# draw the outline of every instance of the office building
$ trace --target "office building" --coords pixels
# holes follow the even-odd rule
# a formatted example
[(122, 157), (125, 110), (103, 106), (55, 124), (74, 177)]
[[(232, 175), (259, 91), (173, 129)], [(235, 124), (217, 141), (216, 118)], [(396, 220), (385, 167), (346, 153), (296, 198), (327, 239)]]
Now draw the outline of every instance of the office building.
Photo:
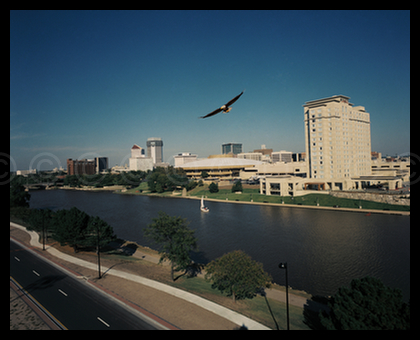
[(281, 151), (277, 152), (272, 152), (271, 156), (272, 158), (272, 162), (275, 163), (280, 162), (289, 163), (293, 161), (292, 156), (292, 152), (284, 151)]
[(242, 153), (242, 144), (240, 143), (224, 143), (226, 144), (222, 144), (222, 154), (227, 154), (231, 153), (235, 155)]
[(145, 154), (144, 149), (139, 146), (136, 143), (131, 149), (131, 156), (129, 159), (129, 170), (132, 171), (144, 171), (153, 170), (153, 161), (152, 157), (146, 157)]
[(96, 172), (97, 174), (102, 172), (108, 169), (108, 158), (106, 157), (96, 157), (95, 160), (95, 164)]
[(92, 175), (96, 173), (96, 167), (95, 163), (96, 163), (94, 159), (85, 159), (79, 160), (67, 159), (67, 174), (70, 175)]
[(304, 106), (305, 139), (308, 178), (325, 179), (333, 179), (337, 181), (349, 180), (356, 177), (371, 175), (371, 145), (370, 116), (363, 106), (354, 106), (349, 101), (350, 97), (339, 95), (306, 102)]
[(154, 166), (155, 165), (163, 162), (163, 142), (161, 138), (157, 138), (153, 137), (147, 139), (147, 156), (152, 158)]

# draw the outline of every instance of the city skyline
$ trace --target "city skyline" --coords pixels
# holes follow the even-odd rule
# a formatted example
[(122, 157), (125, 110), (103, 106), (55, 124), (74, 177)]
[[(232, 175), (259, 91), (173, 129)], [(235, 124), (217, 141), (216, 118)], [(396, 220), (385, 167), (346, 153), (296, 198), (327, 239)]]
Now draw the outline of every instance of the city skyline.
[[(109, 158), (109, 166), (128, 164), (131, 145), (136, 144), (146, 149), (146, 140), (152, 136), (160, 136), (165, 144), (163, 162), (169, 162), (174, 154), (190, 152), (202, 158), (220, 153), (221, 144), (231, 142), (242, 143), (244, 152), (260, 148), (262, 144), (274, 150), (305, 151), (304, 122), (301, 111), (305, 102), (340, 94), (351, 97), (354, 105), (364, 105), (371, 116), (371, 136), (372, 150), (391, 155), (410, 152), (410, 11), (10, 11), (10, 170), (34, 168), (49, 169), (66, 165), (66, 158), (83, 159), (103, 156)], [(244, 90), (244, 94), (233, 106), (231, 112), (202, 120), (198, 119)]]

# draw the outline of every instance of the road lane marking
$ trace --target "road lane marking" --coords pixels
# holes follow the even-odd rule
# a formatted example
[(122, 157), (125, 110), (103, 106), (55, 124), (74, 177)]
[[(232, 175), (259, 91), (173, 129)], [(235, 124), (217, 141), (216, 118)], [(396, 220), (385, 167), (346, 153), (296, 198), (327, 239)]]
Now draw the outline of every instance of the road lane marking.
[(18, 261), (19, 263), (20, 261), (20, 259), (19, 258), (15, 256), (14, 259)]
[(67, 297), (69, 295), (67, 294), (63, 291), (60, 289), (57, 290), (62, 294)]
[[(68, 329), (58, 320), (41, 304), (31, 295), (25, 290), (23, 288), (17, 281), (10, 276), (10, 281), (17, 290), (17, 293), (22, 296), (20, 296), (27, 304), (28, 302), (33, 304), (32, 308), (35, 307), (35, 311), (44, 321), (46, 320), (42, 317), (45, 316), (56, 326), (60, 329), (64, 330)], [(50, 328), (52, 325), (47, 322)], [(27, 302), (25, 299), (26, 297), (28, 300)]]
[(111, 326), (99, 317), (97, 317), (98, 320), (108, 327), (109, 327)]
[(41, 275), (34, 270), (32, 270), (32, 271), (35, 275), (39, 276)]

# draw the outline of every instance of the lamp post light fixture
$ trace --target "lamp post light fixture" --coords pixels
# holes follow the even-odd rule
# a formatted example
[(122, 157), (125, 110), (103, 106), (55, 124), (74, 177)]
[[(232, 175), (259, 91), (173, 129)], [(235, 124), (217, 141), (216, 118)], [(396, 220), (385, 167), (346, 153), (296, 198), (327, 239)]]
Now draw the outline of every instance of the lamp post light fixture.
[(289, 330), (289, 307), (288, 290), (288, 271), (287, 262), (283, 263), (280, 263), (279, 266), (280, 269), (285, 269), (286, 283), (286, 301), (287, 319), (287, 330)]

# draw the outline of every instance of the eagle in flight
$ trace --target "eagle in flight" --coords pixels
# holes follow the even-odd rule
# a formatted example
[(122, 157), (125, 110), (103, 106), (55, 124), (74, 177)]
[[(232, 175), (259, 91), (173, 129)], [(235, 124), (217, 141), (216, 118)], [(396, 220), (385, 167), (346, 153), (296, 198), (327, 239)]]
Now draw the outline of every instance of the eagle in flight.
[(231, 108), (232, 107), (228, 107), (231, 105), (239, 99), (239, 97), (243, 94), (243, 90), (239, 95), (235, 97), (227, 103), (219, 108), (208, 114), (204, 116), (198, 117), (201, 118), (205, 118), (210, 117), (219, 113), (223, 111), (223, 113), (227, 113), (230, 112)]

